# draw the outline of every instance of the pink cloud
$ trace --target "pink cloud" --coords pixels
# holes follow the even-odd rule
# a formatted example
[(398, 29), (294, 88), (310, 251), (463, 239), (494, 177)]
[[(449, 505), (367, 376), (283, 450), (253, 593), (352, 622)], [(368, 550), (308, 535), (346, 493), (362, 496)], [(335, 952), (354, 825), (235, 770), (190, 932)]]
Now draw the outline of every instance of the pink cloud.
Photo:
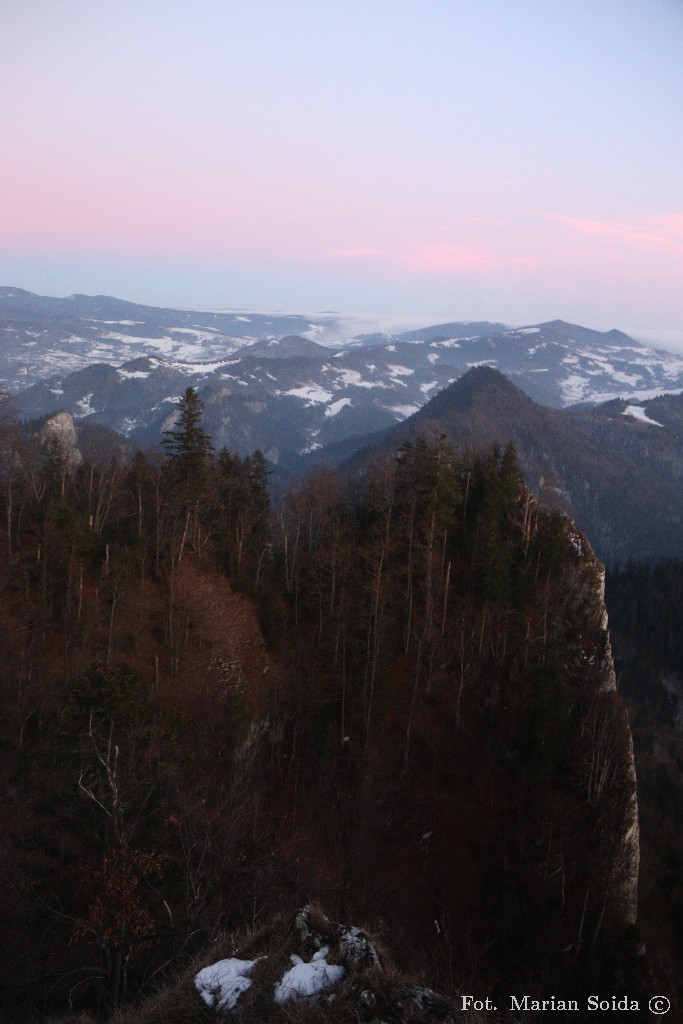
[(626, 219), (582, 219), (555, 213), (544, 213), (545, 218), (568, 227), (584, 235), (590, 235), (606, 241), (616, 241), (638, 251), (683, 256), (683, 215), (672, 214)]
[(426, 272), (435, 272), (455, 270), (487, 270), (492, 269), (496, 262), (491, 256), (475, 248), (446, 243), (433, 243), (419, 246), (406, 255), (406, 261), (411, 269)]

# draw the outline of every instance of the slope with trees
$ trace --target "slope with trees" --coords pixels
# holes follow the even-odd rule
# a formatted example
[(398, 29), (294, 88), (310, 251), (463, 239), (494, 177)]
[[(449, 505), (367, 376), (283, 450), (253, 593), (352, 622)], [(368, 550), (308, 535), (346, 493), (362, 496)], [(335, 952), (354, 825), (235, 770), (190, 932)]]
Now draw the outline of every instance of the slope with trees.
[(629, 729), (613, 680), (601, 593), (601, 569), (585, 539), (560, 514), (544, 512), (523, 485), (515, 449), (494, 447), (467, 458), (441, 438), (412, 440), (353, 489), (327, 470), (308, 477), (270, 512), (263, 455), (213, 454), (201, 424), (201, 405), (187, 393), (166, 459), (139, 452), (126, 462), (87, 459), (55, 474), (52, 454), (19, 435), (8, 444), (3, 469), (1, 740), (3, 795), (2, 877), (3, 1019), (24, 1020), (71, 1007), (104, 1019), (117, 1006), (159, 985), (222, 931), (258, 924), (317, 893), (335, 917), (383, 921), (397, 952), (451, 993), (470, 983), (493, 993), (521, 983), (543, 990), (608, 990), (620, 971), (639, 984), (633, 930), (637, 849)]

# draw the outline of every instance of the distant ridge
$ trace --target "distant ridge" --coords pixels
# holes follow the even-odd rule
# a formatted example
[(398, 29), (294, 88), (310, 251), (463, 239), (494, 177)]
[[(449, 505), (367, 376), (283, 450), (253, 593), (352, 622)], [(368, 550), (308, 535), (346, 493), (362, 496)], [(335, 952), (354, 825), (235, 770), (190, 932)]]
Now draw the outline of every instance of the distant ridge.
[(589, 537), (600, 557), (609, 562), (672, 555), (683, 557), (683, 396), (669, 396), (652, 400), (653, 413), (645, 421), (624, 413), (630, 407), (622, 401), (592, 410), (558, 410), (540, 406), (497, 370), (483, 366), (474, 368), (441, 392), (410, 418), (385, 433), (369, 447), (350, 457), (343, 465), (348, 472), (365, 472), (421, 433), (433, 441), (442, 436), (457, 447), (485, 449), (494, 443), (514, 442), (527, 483), (540, 499), (572, 515)]
[(301, 357), (322, 359), (331, 357), (329, 349), (308, 338), (297, 335), (287, 335), (279, 339), (275, 338), (260, 341), (250, 346), (247, 350), (243, 350), (244, 354), (271, 359), (281, 359)]

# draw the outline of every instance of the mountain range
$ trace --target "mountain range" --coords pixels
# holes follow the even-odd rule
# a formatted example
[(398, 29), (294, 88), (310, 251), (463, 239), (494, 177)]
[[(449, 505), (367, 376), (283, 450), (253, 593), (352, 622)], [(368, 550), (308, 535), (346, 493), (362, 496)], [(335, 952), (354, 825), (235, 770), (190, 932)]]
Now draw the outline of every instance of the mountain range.
[(665, 395), (636, 406), (621, 398), (595, 407), (559, 410), (541, 406), (499, 372), (488, 367), (475, 368), (433, 398), (417, 413), (343, 461), (347, 469), (358, 472), (377, 463), (420, 434), (434, 440), (442, 436), (460, 448), (478, 448), (495, 443), (514, 442), (528, 484), (541, 501), (570, 514), (589, 537), (600, 557), (610, 563), (636, 557), (655, 558), (670, 555), (683, 556), (683, 395)]
[(164, 309), (139, 305), (108, 297), (72, 296), (63, 300), (43, 297), (18, 289), (0, 288), (0, 368), (21, 417), (35, 420), (65, 410), (83, 424), (104, 426), (141, 445), (156, 445), (174, 422), (178, 399), (189, 385), (197, 389), (204, 404), (204, 424), (217, 449), (225, 445), (244, 455), (259, 447), (271, 465), (276, 488), (317, 463), (361, 465), (354, 453), (370, 445), (373, 458), (394, 449), (418, 432), (444, 434), (459, 446), (514, 441), (528, 482), (535, 493), (573, 514), (605, 561), (683, 553), (680, 509), (683, 505), (683, 357), (646, 347), (619, 331), (600, 332), (558, 321), (513, 329), (491, 322), (437, 324), (396, 334), (349, 333), (350, 321), (331, 313), (315, 317)]

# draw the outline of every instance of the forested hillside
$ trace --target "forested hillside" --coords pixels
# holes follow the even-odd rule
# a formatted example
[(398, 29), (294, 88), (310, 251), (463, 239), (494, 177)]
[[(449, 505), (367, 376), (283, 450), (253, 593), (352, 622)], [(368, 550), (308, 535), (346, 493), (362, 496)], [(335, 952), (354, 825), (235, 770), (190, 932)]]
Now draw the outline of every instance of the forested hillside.
[(513, 446), (465, 457), (442, 441), (415, 439), (351, 488), (327, 470), (311, 476), (271, 510), (264, 458), (213, 450), (195, 393), (188, 388), (160, 458), (139, 452), (127, 461), (82, 459), (60, 433), (31, 437), (8, 421), (3, 430), (0, 716), (4, 830), (0, 840), (3, 1019), (25, 1021), (72, 1009), (104, 1020), (112, 1009), (161, 985), (220, 934), (258, 925), (317, 896), (332, 915), (374, 923), (398, 959), (441, 990), (565, 992), (612, 991), (618, 978), (636, 992), (644, 974), (635, 925), (639, 835), (627, 714), (616, 691), (602, 598), (603, 572), (585, 537), (560, 515), (543, 513), (523, 484)]

